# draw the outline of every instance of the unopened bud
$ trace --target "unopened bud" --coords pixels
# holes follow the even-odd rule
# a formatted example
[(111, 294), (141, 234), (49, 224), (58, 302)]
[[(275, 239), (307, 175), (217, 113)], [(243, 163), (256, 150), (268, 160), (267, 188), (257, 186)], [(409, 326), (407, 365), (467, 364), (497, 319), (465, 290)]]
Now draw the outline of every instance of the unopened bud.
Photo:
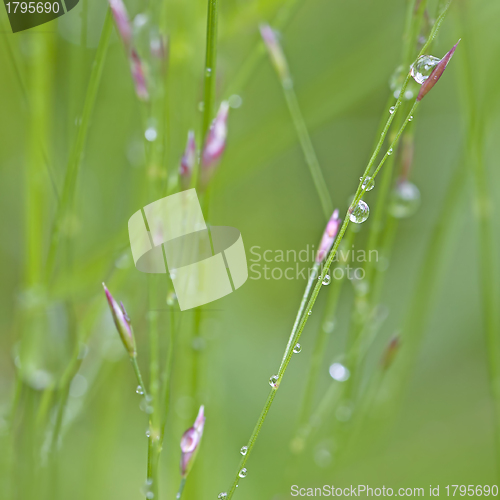
[(330, 251), (332, 247), (341, 224), (341, 220), (339, 217), (339, 210), (335, 209), (329, 221), (328, 222), (321, 240), (316, 257), (316, 262), (321, 263)]
[(200, 180), (202, 189), (206, 188), (216, 168), (219, 163), (226, 146), (227, 132), (227, 123), (229, 107), (228, 102), (224, 101), (221, 104), (216, 117), (213, 121), (206, 138), (203, 148), (201, 159)]
[(180, 471), (183, 478), (187, 477), (188, 474), (192, 467), (202, 438), (205, 420), (204, 411), (204, 406), (202, 405), (199, 410), (197, 417), (193, 426), (186, 431), (183, 435), (180, 442), (181, 452)]
[(136, 348), (135, 339), (131, 325), (130, 320), (122, 303), (119, 305), (115, 300), (103, 282), (103, 286), (115, 325), (122, 341), (129, 355), (135, 357), (136, 355)]
[(269, 25), (263, 24), (260, 27), (260, 32), (270, 56), (273, 64), (278, 75), (283, 84), (291, 84), (291, 78), (288, 67), (287, 61), (279, 41), (276, 33)]
[(429, 76), (422, 85), (420, 89), (419, 93), (417, 97), (417, 101), (419, 101), (430, 91), (440, 78), (442, 75), (453, 55), (460, 40), (452, 47), (452, 48), (440, 61), (434, 68)]
[(132, 75), (135, 87), (136, 93), (139, 99), (144, 101), (148, 100), (149, 96), (145, 77), (143, 64), (136, 51), (132, 49), (129, 57)]
[(109, 3), (113, 17), (115, 21), (119, 34), (127, 50), (130, 50), (132, 35), (132, 31), (131, 26), (126, 8), (122, 0), (109, 0)]
[(187, 143), (186, 148), (180, 163), (179, 172), (181, 185), (183, 189), (187, 189), (189, 185), (191, 179), (192, 173), (196, 163), (196, 148), (195, 135), (193, 131), (189, 131)]

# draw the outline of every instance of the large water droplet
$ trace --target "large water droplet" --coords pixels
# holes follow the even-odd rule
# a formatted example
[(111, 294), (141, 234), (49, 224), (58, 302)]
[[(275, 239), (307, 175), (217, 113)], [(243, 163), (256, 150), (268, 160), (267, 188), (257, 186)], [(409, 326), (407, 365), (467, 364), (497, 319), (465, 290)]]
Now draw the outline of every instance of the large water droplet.
[(356, 206), (352, 210), (349, 216), (350, 221), (358, 224), (366, 221), (369, 215), (369, 208), (367, 204), (361, 199)]
[(243, 446), (240, 450), (241, 455), (245, 456), (246, 455), (248, 451), (248, 447), (247, 446)]
[(141, 385), (138, 385), (136, 389), (136, 393), (140, 395), (143, 395), (144, 393), (144, 391)]
[(145, 436), (149, 438), (151, 435), (151, 434), (150, 430), (147, 430), (145, 434), (147, 435)]
[(323, 279), (322, 284), (325, 285), (329, 285), (331, 282), (331, 278), (329, 274), (326, 274)]
[(225, 500), (227, 498), (227, 494), (226, 492), (223, 492), (219, 493), (219, 494), (217, 498), (219, 499), (217, 500)]
[(404, 218), (409, 217), (415, 213), (418, 209), (420, 204), (420, 191), (414, 184), (408, 181), (404, 181), (399, 183), (398, 183), (392, 193), (389, 207), (389, 211), (392, 216), (396, 218)]
[(391, 106), (389, 110), (389, 113), (392, 114), (393, 114), (395, 110), (395, 106)]
[(296, 354), (301, 352), (302, 348), (300, 343), (297, 343), (293, 349), (293, 352), (296, 353)]
[(329, 373), (332, 378), (337, 381), (343, 382), (349, 379), (350, 373), (348, 369), (343, 365), (340, 363), (334, 363), (330, 366), (329, 371)]
[(435, 67), (440, 61), (440, 59), (433, 56), (427, 55), (421, 55), (417, 60), (411, 67), (411, 75), (417, 83), (422, 84), (426, 81)]
[(273, 375), (270, 379), (269, 382), (272, 388), (276, 389), (278, 386), (278, 381), (279, 377), (277, 375)]
[(246, 468), (242, 468), (239, 473), (239, 477), (242, 478), (246, 477), (247, 475), (247, 470)]
[[(362, 185), (362, 189), (365, 189), (366, 187), (366, 192), (371, 191), (374, 187), (375, 186), (374, 181), (375, 180), (368, 176), (367, 176), (363, 182)], [(364, 178), (360, 177), (360, 181)]]

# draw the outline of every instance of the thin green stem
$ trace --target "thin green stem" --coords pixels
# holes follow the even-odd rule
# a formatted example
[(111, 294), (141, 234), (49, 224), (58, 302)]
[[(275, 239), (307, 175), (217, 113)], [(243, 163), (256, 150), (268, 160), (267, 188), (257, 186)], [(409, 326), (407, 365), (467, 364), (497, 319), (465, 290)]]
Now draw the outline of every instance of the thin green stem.
[(96, 100), (98, 90), (103, 70), (113, 25), (111, 11), (108, 9), (101, 36), (93, 65), (87, 90), (80, 123), (78, 127), (76, 138), (71, 151), (59, 204), (58, 204), (52, 229), (46, 269), (46, 276), (47, 282), (51, 279), (55, 266), (57, 249), (61, 236), (65, 216), (72, 209), (79, 170), (82, 161), (84, 149)]
[(296, 317), (285, 351), (280, 368), (280, 371), (285, 361), (288, 352), (293, 350), (296, 343), (295, 338), (297, 330), (299, 324), (305, 309), (309, 295), (319, 273), (318, 273), (321, 264), (316, 262), (313, 267), (308, 280)]
[(208, 131), (213, 117), (213, 113), (215, 98), (216, 70), (217, 52), (217, 39), (218, 17), (218, 0), (208, 0), (207, 32), (206, 39), (206, 58), (205, 63), (204, 86), (203, 111), (201, 135), (203, 141)]
[[(259, 40), (248, 57), (247, 55), (244, 63), (236, 74), (229, 83), (230, 87), (225, 91), (225, 95), (229, 96), (237, 92), (241, 92), (244, 88), (254, 73), (256, 68), (263, 58), (266, 52), (264, 43), (259, 37)], [(301, 2), (300, 0), (288, 0), (279, 10), (271, 24), (278, 30), (282, 30), (289, 22), (295, 13)]]
[(333, 211), (333, 204), (317, 157), (295, 93), (292, 82), (290, 80), (286, 81), (282, 81), (282, 86), (286, 101), (293, 122), (308, 166), (318, 195), (322, 206), (323, 212), (327, 220), (331, 215)]
[(146, 389), (139, 366), (137, 361), (137, 357), (135, 356), (131, 356), (130, 359), (131, 362), (138, 382), (138, 384), (142, 389), (143, 394), (146, 399), (149, 399), (149, 395)]
[(177, 500), (181, 499), (185, 485), (186, 481), (186, 477), (183, 477), (181, 480), (177, 495), (176, 496), (176, 500)]
[[(306, 424), (312, 409), (313, 401), (321, 367), (329, 338), (333, 328), (333, 321), (340, 296), (340, 294), (344, 280), (342, 279), (334, 279), (328, 291), (327, 302), (324, 312), (313, 352), (310, 366), (305, 387), (304, 395), (299, 415), (299, 429)], [(349, 248), (354, 236), (354, 232), (350, 231), (344, 241), (345, 247)], [(344, 267), (342, 263), (340, 267)]]
[[(358, 185), (356, 194), (346, 214), (333, 246), (320, 275), (299, 323), (292, 345), (298, 342), (322, 287), (323, 280), (333, 261), (350, 222), (350, 215), (366, 190), (366, 185), (363, 189), (364, 182), (376, 160), (386, 137), (391, 124), (401, 104), (404, 93), (410, 77), (409, 73), (402, 86), (394, 111), (389, 117), (378, 142)], [(239, 482), (239, 472), (244, 466), (248, 460), (258, 435), (268, 413), (286, 370), (293, 354), (293, 349), (289, 349), (291, 342), (289, 341), (274, 385), (268, 397), (249, 441), (247, 454), (241, 459), (240, 466), (227, 497), (230, 500), (234, 494)], [(387, 158), (392, 152), (409, 121), (410, 116), (414, 113), (420, 103), (416, 101), (400, 129), (397, 133), (389, 149), (380, 162), (372, 175), (373, 179), (377, 176)], [(435, 38), (444, 19), (447, 10), (452, 1), (450, 0), (445, 9), (436, 21), (427, 41), (422, 48), (420, 55), (425, 51), (431, 42)]]
[(173, 311), (170, 311), (169, 343), (166, 362), (164, 372), (164, 378), (163, 382), (164, 386), (163, 401), (163, 414), (161, 428), (160, 446), (162, 446), (164, 438), (166, 423), (168, 416), (170, 404), (171, 380), (173, 361), (174, 339), (175, 324)]
[[(277, 375), (277, 379), (267, 399), (266, 403), (252, 434), (248, 446), (247, 454), (243, 458), (240, 464), (240, 469), (244, 466), (250, 455), (261, 428), (274, 399), (276, 393), (293, 354), (293, 348), (289, 348), (298, 342), (313, 308), (322, 286), (323, 281), (327, 272), (331, 265), (350, 222), (350, 214), (365, 191), (367, 187), (363, 188), (363, 183), (373, 164), (377, 155), (374, 153), (358, 186), (357, 194), (347, 212), (332, 249), (325, 264), (302, 315), (297, 328), (293, 336), (291, 335), (285, 351), (281, 365)], [(389, 155), (389, 151), (395, 147), (408, 122), (407, 118), (396, 135), (388, 151), (384, 156), (375, 170), (372, 177), (375, 178)], [(387, 134), (389, 127), (387, 124), (376, 147), (376, 152), (379, 152)], [(232, 498), (240, 479), (238, 473), (228, 494), (228, 500)], [(415, 102), (412, 111), (417, 107), (418, 102)], [(389, 126), (392, 121), (392, 115), (388, 120)]]

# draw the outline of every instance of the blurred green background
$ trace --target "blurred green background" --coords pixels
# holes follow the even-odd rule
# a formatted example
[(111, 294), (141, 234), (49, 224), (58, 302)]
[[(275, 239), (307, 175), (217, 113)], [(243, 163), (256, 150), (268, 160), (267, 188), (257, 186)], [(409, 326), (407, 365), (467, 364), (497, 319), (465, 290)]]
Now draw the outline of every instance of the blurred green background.
[[(7, 433), (22, 335), (32, 339), (30, 397), (16, 417), (14, 470), (3, 459), (2, 490), (13, 494), (7, 483), (30, 483), (25, 498), (40, 498), (30, 467), (43, 467), (47, 436), (34, 443), (33, 419), (42, 398), (40, 371), (55, 383), (63, 373), (78, 335), (86, 336), (85, 358), (71, 388), (58, 458), (58, 486), (50, 498), (93, 499), (139, 499), (145, 478), (147, 417), (140, 409), (134, 376), (113, 325), (100, 284), (105, 280), (114, 296), (123, 301), (134, 324), (141, 368), (147, 373), (148, 345), (148, 278), (134, 268), (128, 244), (127, 221), (134, 212), (156, 199), (148, 194), (141, 114), (122, 45), (114, 28), (79, 175), (76, 206), (65, 226), (64, 257), (50, 295), (26, 282), (27, 257), (34, 253), (45, 259), (54, 212), (75, 133), (106, 8), (105, 2), (81, 1), (76, 9), (47, 25), (12, 35), (3, 9), (0, 55), (0, 206), (3, 214), (0, 241), (1, 280), (0, 285), (0, 428), (3, 454), (11, 438)], [(483, 123), (482, 148), (492, 204), (488, 206), (498, 250), (500, 181), (499, 156), (500, 3), (495, 0), (455, 0), (431, 53), (441, 57), (461, 36), (462, 42), (441, 81), (422, 103), (415, 127), (415, 158), (411, 179), (419, 188), (423, 199), (418, 213), (400, 223), (381, 297), (389, 313), (368, 357), (375, 363), (390, 337), (401, 329), (433, 227), (441, 220), (443, 197), (461, 163), (468, 169), (466, 184), (446, 225), (450, 227), (434, 287), (432, 314), (403, 398), (384, 412), (366, 420), (359, 435), (339, 454), (332, 410), (299, 458), (293, 457), (289, 449), (324, 300), (321, 295), (301, 340), (302, 352), (293, 359), (234, 498), (242, 499), (289, 499), (291, 486), (354, 485), (421, 487), (452, 484), (495, 485), (494, 417), (488, 382), (478, 265), (479, 259), (472, 170), (465, 148), (468, 140), (467, 80), (474, 82), (476, 121)], [(207, 418), (202, 445), (184, 494), (186, 499), (210, 499), (227, 490), (238, 467), (240, 447), (246, 444), (269, 390), (268, 378), (277, 371), (306, 281), (250, 279), (238, 291), (202, 308), (201, 338), (191, 336), (192, 311), (174, 314), (177, 324), (171, 406), (161, 464), (162, 498), (174, 498), (179, 481), (180, 436), (193, 422), (199, 405), (204, 403)], [(246, 81), (236, 78), (259, 42), (258, 23), (272, 21), (286, 2), (279, 0), (220, 1), (217, 102), (234, 94), (241, 96), (242, 106), (230, 111), (227, 149), (210, 188), (209, 223), (236, 227), (241, 231), (248, 259), (253, 246), (274, 250), (302, 249), (318, 243), (326, 223), (274, 70), (264, 54)], [(300, 1), (281, 37), (300, 102), (333, 202), (344, 213), (371, 153), (381, 114), (388, 114), (389, 79), (399, 64), (406, 8), (403, 0)], [(168, 78), (169, 132), (166, 157), (157, 181), (164, 181), (164, 169), (176, 172), (189, 128), (200, 129), (207, 2), (166, 0), (167, 27), (170, 43)], [(314, 403), (332, 383), (327, 365), (343, 356), (353, 295), (351, 284), (345, 284)], [(170, 313), (160, 310), (159, 319), (165, 359)], [(29, 144), (42, 140), (46, 159), (34, 163)], [(40, 247), (28, 252), (27, 227), (38, 229)], [(35, 176), (37, 188), (33, 221), (26, 210), (33, 193), (28, 186)], [(81, 45), (82, 8), (88, 15), (87, 48)], [(131, 16), (143, 11), (143, 2), (126, 2)], [(362, 247), (371, 219), (361, 226), (356, 245)], [(377, 188), (363, 197), (373, 210)], [(37, 311), (28, 328), (23, 320), (32, 308)], [(25, 97), (39, 95), (37, 110)], [(498, 283), (498, 259), (490, 272)], [(53, 422), (56, 408), (50, 407), (48, 420)], [(432, 18), (436, 2), (428, 2)], [(40, 49), (46, 50), (40, 69)]]

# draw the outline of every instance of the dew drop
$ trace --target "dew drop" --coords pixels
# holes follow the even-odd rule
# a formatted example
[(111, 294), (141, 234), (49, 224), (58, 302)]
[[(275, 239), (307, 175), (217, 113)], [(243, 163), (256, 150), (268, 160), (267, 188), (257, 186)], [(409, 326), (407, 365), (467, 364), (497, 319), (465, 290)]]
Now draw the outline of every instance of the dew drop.
[(357, 206), (353, 208), (349, 216), (351, 222), (359, 224), (367, 220), (369, 213), (369, 208), (367, 204), (362, 200), (360, 200), (357, 205)]
[(150, 142), (154, 142), (157, 138), (157, 130), (153, 127), (148, 127), (145, 132), (145, 136), (146, 140)]
[(408, 119), (409, 123), (410, 122), (413, 120), (413, 116), (411, 114)]
[(391, 195), (389, 207), (389, 211), (392, 216), (396, 218), (406, 218), (412, 216), (418, 209), (420, 205), (420, 191), (414, 184), (408, 181), (404, 181), (397, 184)]
[(151, 434), (150, 430), (147, 430), (146, 433), (145, 433), (148, 438), (152, 435)]
[(437, 64), (440, 62), (440, 59), (433, 56), (427, 55), (421, 55), (417, 60), (411, 67), (411, 75), (418, 84), (423, 84), (428, 78)]
[(329, 274), (326, 274), (323, 279), (322, 284), (325, 285), (325, 286), (330, 284), (331, 282), (331, 278)]
[(388, 155), (392, 155), (393, 151), (393, 148), (390, 148), (387, 153)]
[(301, 352), (302, 348), (300, 343), (297, 343), (293, 349), (293, 352), (296, 353), (296, 354)]
[(342, 382), (343, 382), (349, 379), (350, 374), (349, 370), (343, 365), (340, 363), (334, 363), (330, 366), (329, 371), (329, 373), (332, 378), (337, 381)]
[(246, 468), (242, 468), (239, 473), (239, 477), (242, 478), (246, 477), (247, 475), (247, 470)]
[(309, 316), (312, 315), (312, 310), (308, 311), (308, 314)]
[(153, 492), (150, 492), (146, 493), (146, 498), (149, 500), (155, 499), (154, 498), (154, 494)]
[[(366, 191), (366, 192), (371, 191), (374, 187), (375, 186), (374, 181), (375, 180), (368, 176), (367, 176), (363, 182), (362, 185), (362, 189)], [(360, 181), (364, 178), (360, 177)]]
[(243, 446), (240, 450), (240, 454), (244, 456), (246, 455), (248, 451), (248, 447), (247, 446)]
[(198, 104), (198, 110), (201, 112), (205, 111), (204, 110), (204, 101), (200, 101)]
[[(152, 491), (151, 492), (153, 481), (150, 477), (145, 482), (141, 489), (141, 493), (147, 498), (150, 499), (154, 498), (154, 495)], [(153, 496), (148, 496), (151, 495)]]
[(140, 395), (143, 395), (144, 393), (144, 391), (141, 385), (138, 385), (136, 389), (136, 393)]
[(279, 385), (278, 382), (279, 377), (277, 375), (273, 375), (270, 379), (269, 382), (272, 388), (276, 389), (278, 386)]
[(219, 493), (219, 494), (217, 498), (219, 499), (217, 500), (225, 500), (227, 498), (227, 494), (226, 492), (223, 492)]
[(389, 110), (389, 113), (392, 114), (393, 114), (395, 110), (395, 106), (391, 106)]

